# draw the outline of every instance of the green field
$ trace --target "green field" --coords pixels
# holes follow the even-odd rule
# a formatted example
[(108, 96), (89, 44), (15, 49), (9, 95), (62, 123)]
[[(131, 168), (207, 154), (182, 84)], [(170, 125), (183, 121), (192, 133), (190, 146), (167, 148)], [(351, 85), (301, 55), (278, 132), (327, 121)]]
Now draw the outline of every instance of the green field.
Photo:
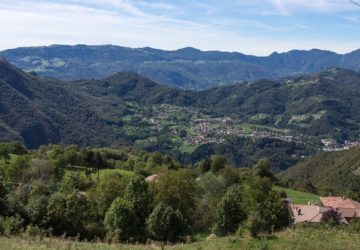
[(316, 202), (320, 202), (320, 198), (318, 195), (310, 193), (303, 192), (295, 190), (282, 187), (278, 186), (276, 186), (273, 188), (277, 191), (285, 191), (287, 195), (290, 199), (292, 204), (306, 204), (310, 201)]
[[(119, 174), (123, 176), (130, 176), (134, 175), (134, 172), (124, 170), (120, 169), (103, 169), (99, 171), (99, 175), (97, 172), (91, 174), (91, 178), (94, 180), (95, 180), (99, 177), (101, 179), (109, 175), (114, 174)], [(75, 167), (69, 167), (66, 169), (66, 173), (72, 173), (76, 172), (85, 175), (86, 168), (85, 167), (77, 166)]]
[(289, 229), (283, 232), (280, 232), (270, 236), (264, 236), (257, 238), (251, 238), (246, 235), (239, 237), (234, 236), (221, 238), (217, 238), (210, 240), (204, 240), (190, 244), (182, 244), (162, 247), (159, 245), (133, 245), (115, 244), (93, 243), (83, 243), (57, 239), (43, 238), (45, 239), (22, 237), (0, 237), (0, 249), (15, 250), (20, 250), (25, 249), (29, 250), (48, 249), (61, 250), (59, 249), (78, 250), (116, 250), (114, 249), (131, 250), (160, 249), (179, 250), (198, 250), (253, 249), (310, 250), (316, 249), (337, 250), (354, 250), (359, 249), (360, 243), (360, 233), (350, 233), (341, 228), (334, 228), (305, 228)]

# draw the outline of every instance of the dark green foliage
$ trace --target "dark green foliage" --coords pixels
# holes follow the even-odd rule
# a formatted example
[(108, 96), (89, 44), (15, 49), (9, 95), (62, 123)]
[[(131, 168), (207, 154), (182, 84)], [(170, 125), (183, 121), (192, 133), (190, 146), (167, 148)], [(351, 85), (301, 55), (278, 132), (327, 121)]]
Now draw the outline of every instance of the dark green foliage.
[(228, 189), (228, 190), (218, 205), (217, 212), (216, 224), (214, 230), (218, 235), (222, 236), (235, 233), (239, 226), (246, 218), (246, 214), (244, 210), (243, 197), (242, 199), (243, 193), (243, 189), (239, 186), (235, 185)]
[(96, 208), (97, 211), (101, 217), (104, 217), (109, 208), (115, 199), (124, 195), (126, 187), (129, 181), (129, 178), (122, 176), (118, 174), (112, 174), (105, 177), (96, 182), (96, 185), (89, 190), (88, 195), (89, 199), (93, 201), (97, 205)]
[(354, 148), (347, 151), (327, 153), (321, 153), (312, 158), (304, 160), (295, 166), (280, 174), (279, 176), (283, 181), (289, 185), (300, 189), (307, 190), (316, 191), (320, 194), (325, 196), (329, 194), (342, 196), (343, 195), (359, 199), (360, 197), (360, 148)]
[[(51, 233), (55, 236), (65, 235), (83, 240), (106, 239), (110, 242), (144, 242), (148, 239), (177, 242), (184, 241), (184, 235), (214, 231), (219, 235), (232, 234), (237, 231), (243, 233), (247, 228), (253, 236), (263, 233), (270, 233), (282, 229), (291, 223), (287, 205), (281, 201), (281, 195), (272, 189), (275, 180), (270, 171), (269, 160), (261, 159), (253, 168), (236, 169), (225, 165), (225, 158), (217, 156), (211, 158), (208, 171), (203, 172), (181, 166), (168, 156), (125, 148), (82, 148), (77, 146), (49, 145), (36, 150), (27, 152), (23, 155), (10, 154), (9, 164), (4, 163), (0, 164), (0, 173), (5, 173), (5, 181), (0, 180), (0, 233), (12, 236), (24, 231), (30, 236)], [(87, 172), (93, 167), (77, 166), (77, 164), (91, 164), (96, 161), (96, 166), (107, 166), (107, 169), (100, 169), (98, 179), (96, 172)], [(130, 165), (134, 171), (148, 175), (156, 174), (158, 178), (145, 180), (144, 176), (120, 168), (130, 169)], [(215, 171), (211, 171), (213, 160), (216, 164)], [(95, 160), (95, 155), (101, 156), (101, 160)]]
[(254, 212), (250, 212), (250, 213), (247, 220), (246, 225), (252, 237), (257, 237), (260, 232), (263, 231), (263, 227), (265, 223), (265, 222), (261, 216), (262, 215), (258, 212), (256, 211)]
[(212, 227), (216, 217), (216, 211), (217, 205), (222, 198), (228, 187), (222, 175), (216, 175), (211, 172), (207, 172), (207, 173), (200, 176), (198, 180), (202, 193), (196, 213), (197, 213), (196, 217), (194, 221), (194, 228), (200, 231), (208, 231)]
[(0, 235), (3, 234), (9, 236), (13, 235), (17, 235), (22, 231), (23, 223), (24, 223), (23, 219), (19, 216), (18, 215), (16, 216), (4, 217), (0, 217)]
[(130, 181), (126, 188), (124, 199), (130, 203), (135, 214), (137, 218), (136, 230), (135, 231), (137, 236), (144, 239), (145, 233), (145, 222), (149, 215), (151, 211), (152, 207), (153, 198), (149, 188), (148, 184), (142, 176), (134, 176)]
[(178, 237), (183, 235), (185, 231), (185, 225), (183, 217), (179, 210), (175, 210), (170, 206), (159, 204), (154, 209), (150, 215), (147, 224), (147, 230), (150, 236), (157, 240), (164, 242), (170, 241), (171, 242), (175, 242), (178, 238)]
[(175, 210), (179, 210), (183, 214), (185, 218), (191, 219), (193, 213), (195, 209), (197, 202), (199, 198), (199, 188), (198, 184), (193, 176), (190, 170), (181, 169), (176, 171), (166, 171), (163, 173), (155, 184), (155, 202), (158, 204), (162, 204), (167, 206), (171, 206)]
[(216, 155), (211, 158), (211, 164), (210, 168), (213, 173), (216, 173), (222, 169), (225, 168), (227, 161), (225, 157), (220, 155)]
[(263, 158), (258, 161), (258, 163), (253, 167), (254, 175), (263, 178), (268, 178), (272, 180), (274, 179), (274, 177), (270, 169), (270, 163), (268, 159), (267, 158)]
[(8, 194), (8, 190), (2, 181), (3, 181), (1, 177), (0, 178), (0, 216), (3, 216), (7, 214), (7, 208), (6, 195)]
[(116, 198), (105, 215), (104, 223), (108, 236), (113, 238), (115, 237), (120, 240), (126, 240), (136, 235), (136, 226), (138, 222), (138, 219), (133, 209), (131, 202), (121, 198)]
[(211, 159), (207, 158), (201, 161), (200, 162), (197, 167), (199, 168), (197, 169), (201, 172), (199, 173), (205, 173), (209, 171), (210, 171), (211, 167)]
[(92, 186), (92, 180), (85, 176), (79, 173), (68, 173), (70, 174), (66, 174), (60, 184), (60, 191), (64, 192), (65, 193), (71, 193), (75, 190), (85, 190)]
[(257, 231), (265, 232), (270, 233), (276, 230), (281, 229), (291, 224), (290, 213), (287, 204), (281, 200), (281, 195), (277, 192), (272, 190), (272, 184), (270, 180), (271, 179), (254, 176), (247, 183), (245, 191), (245, 201), (247, 209), (248, 214), (252, 213), (256, 213), (259, 220), (250, 223), (256, 223), (256, 228), (261, 227)]

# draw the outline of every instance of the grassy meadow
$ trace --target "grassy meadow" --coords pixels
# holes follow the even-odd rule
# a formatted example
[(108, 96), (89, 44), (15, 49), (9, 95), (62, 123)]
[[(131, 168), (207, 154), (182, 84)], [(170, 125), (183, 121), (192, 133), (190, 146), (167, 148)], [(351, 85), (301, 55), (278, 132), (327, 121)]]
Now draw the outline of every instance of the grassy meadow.
[(278, 186), (274, 186), (274, 189), (279, 192), (284, 191), (290, 199), (292, 204), (307, 204), (309, 200), (310, 201), (316, 202), (320, 202), (320, 198), (318, 195), (310, 193), (299, 191), (292, 189), (282, 187)]
[(163, 246), (154, 244), (150, 245), (136, 245), (116, 244), (94, 243), (76, 242), (67, 240), (46, 238), (40, 239), (39, 237), (31, 238), (25, 236), (21, 237), (0, 237), (0, 249), (13, 250), (18, 250), (22, 249), (33, 250), (44, 249), (65, 250), (116, 250), (114, 249), (131, 250), (160, 249), (179, 250), (208, 250), (231, 249), (256, 249), (309, 250), (315, 249), (338, 250), (354, 250), (359, 249), (360, 243), (360, 233), (350, 233), (342, 228), (328, 228), (324, 227), (314, 228), (299, 227), (301, 228), (291, 229), (268, 236), (263, 236), (256, 238), (252, 238), (246, 235), (240, 236), (234, 236), (219, 238), (208, 240), (204, 239), (194, 243), (188, 244), (178, 244), (170, 246)]

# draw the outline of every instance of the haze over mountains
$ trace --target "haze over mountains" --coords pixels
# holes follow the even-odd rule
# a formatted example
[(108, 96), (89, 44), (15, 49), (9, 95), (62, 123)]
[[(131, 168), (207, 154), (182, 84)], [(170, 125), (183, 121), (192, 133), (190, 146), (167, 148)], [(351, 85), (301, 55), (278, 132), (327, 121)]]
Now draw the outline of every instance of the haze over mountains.
[(338, 67), (360, 71), (360, 49), (343, 55), (328, 51), (314, 49), (309, 51), (295, 50), (284, 53), (273, 53), (266, 57), (258, 57), (235, 52), (203, 51), (193, 48), (185, 48), (174, 51), (168, 51), (150, 48), (130, 48), (111, 45), (95, 46), (78, 45), (74, 46), (60, 45), (38, 47), (27, 47), (1, 51), (0, 55), (25, 71), (35, 71), (40, 75), (58, 78), (63, 80), (86, 79), (100, 79), (117, 72), (126, 71), (135, 72), (145, 76), (158, 83), (174, 86), (185, 89), (204, 89), (216, 86), (251, 80), (266, 79), (275, 79), (281, 77), (316, 72), (331, 67)]

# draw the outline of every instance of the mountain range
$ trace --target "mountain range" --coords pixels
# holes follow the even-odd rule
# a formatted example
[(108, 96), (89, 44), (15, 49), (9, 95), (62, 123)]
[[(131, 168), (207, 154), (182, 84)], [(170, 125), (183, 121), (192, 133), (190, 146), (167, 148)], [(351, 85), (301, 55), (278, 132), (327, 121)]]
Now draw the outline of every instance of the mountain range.
[(169, 51), (150, 48), (130, 48), (111, 45), (94, 46), (80, 45), (73, 46), (63, 45), (53, 45), (51, 46), (16, 48), (0, 52), (0, 56), (5, 58), (18, 67), (26, 71), (33, 71), (40, 75), (66, 80), (85, 79), (100, 79), (117, 72), (130, 71), (143, 75), (158, 83), (174, 86), (184, 89), (205, 89), (217, 86), (252, 80), (267, 79), (275, 79), (286, 76), (317, 72), (330, 67), (338, 67), (360, 71), (360, 49), (343, 55), (328, 51), (316, 49), (307, 51), (301, 50), (294, 50), (284, 53), (273, 53), (268, 56), (258, 57), (235, 52), (203, 51), (189, 47), (173, 51)]
[(357, 140), (360, 133), (360, 74), (350, 70), (332, 68), (316, 73), (273, 80), (261, 80), (197, 91), (185, 90), (158, 84), (147, 78), (135, 73), (127, 72), (117, 73), (102, 79), (66, 81), (40, 76), (33, 72), (27, 73), (3, 59), (0, 62), (0, 141), (19, 140), (29, 148), (36, 148), (43, 144), (58, 143), (98, 146), (127, 145), (170, 154), (182, 162), (192, 164), (214, 154), (227, 155), (234, 165), (247, 166), (264, 156), (270, 157), (279, 169), (286, 168), (304, 156), (314, 153), (321, 147), (320, 142), (322, 138), (331, 138), (341, 142), (345, 140)]

